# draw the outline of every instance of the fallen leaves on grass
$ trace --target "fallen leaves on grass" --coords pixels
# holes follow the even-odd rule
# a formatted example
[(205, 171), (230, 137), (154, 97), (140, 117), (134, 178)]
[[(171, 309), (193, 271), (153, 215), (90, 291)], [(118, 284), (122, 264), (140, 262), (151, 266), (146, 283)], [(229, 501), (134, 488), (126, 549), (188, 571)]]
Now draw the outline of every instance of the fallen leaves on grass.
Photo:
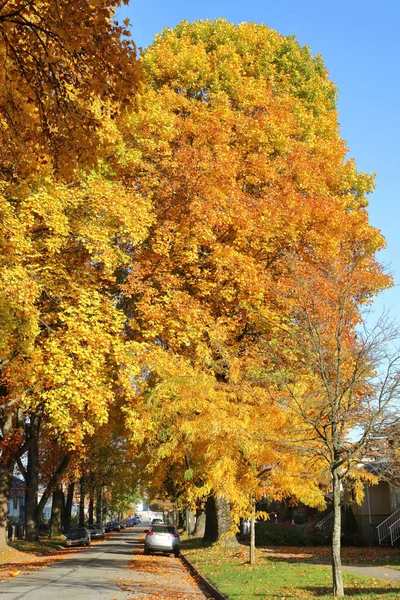
[[(342, 560), (343, 564), (360, 565), (367, 565), (382, 564), (386, 562), (389, 564), (394, 559), (398, 557), (398, 549), (385, 547), (342, 547), (341, 552)], [(331, 559), (331, 549), (329, 546), (311, 547), (293, 547), (278, 546), (274, 547), (262, 547), (258, 549), (269, 558), (297, 559), (301, 559), (318, 563), (329, 563)]]

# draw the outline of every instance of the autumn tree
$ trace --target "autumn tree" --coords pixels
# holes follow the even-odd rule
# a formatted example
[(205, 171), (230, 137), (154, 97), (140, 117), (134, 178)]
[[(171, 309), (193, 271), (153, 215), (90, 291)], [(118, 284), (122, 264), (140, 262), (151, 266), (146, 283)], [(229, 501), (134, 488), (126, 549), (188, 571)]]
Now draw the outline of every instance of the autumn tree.
[[(275, 366), (262, 351), (262, 343), (278, 341), (281, 328), (290, 318), (290, 311), (279, 285), (295, 286), (295, 275), (289, 275), (293, 256), (307, 262), (315, 253), (333, 257), (337, 251), (336, 238), (347, 225), (346, 214), (362, 215), (372, 178), (357, 172), (354, 162), (346, 160), (347, 148), (339, 133), (336, 106), (336, 92), (320, 57), (313, 58), (308, 48), (265, 27), (246, 23), (236, 26), (219, 20), (180, 24), (174, 29), (166, 29), (145, 53), (141, 62), (145, 81), (137, 100), (138, 112), (125, 123), (124, 136), (132, 156), (137, 155), (137, 166), (130, 165), (129, 174), (135, 173), (141, 194), (154, 199), (155, 220), (145, 240), (134, 249), (134, 260), (126, 275), (124, 306), (130, 319), (130, 336), (156, 350), (159, 357), (158, 367), (149, 349), (144, 379), (159, 395), (157, 410), (177, 412), (170, 422), (182, 430), (179, 464), (180, 478), (186, 473), (185, 454), (190, 455), (191, 465), (201, 465), (211, 481), (216, 466), (234, 460), (235, 452), (245, 448), (245, 435), (237, 445), (230, 443), (242, 423), (257, 418), (264, 419), (273, 439), (284, 439), (289, 432), (279, 429), (280, 415), (272, 410), (277, 422), (267, 418), (269, 399), (255, 401), (260, 372), (270, 385), (275, 385)], [(142, 417), (167, 462), (170, 451), (176, 461), (172, 430), (152, 426), (152, 400), (145, 400)], [(259, 471), (251, 460), (238, 477), (226, 478), (227, 486), (222, 494), (228, 502), (236, 498), (237, 482)], [(188, 394), (179, 375), (170, 376), (162, 364), (172, 364), (175, 356), (181, 357), (182, 376), (190, 373), (194, 388)], [(194, 453), (186, 452), (185, 440), (197, 438)], [(204, 394), (207, 420), (196, 414)], [(224, 484), (221, 473), (215, 491)]]
[[(0, 250), (0, 313), (2, 332), (0, 344), (1, 446), (0, 482), (0, 543), (3, 544), (9, 484), (15, 460), (29, 449), (39, 429), (33, 423), (55, 424), (54, 435), (64, 437), (68, 431), (71, 448), (93, 430), (94, 425), (107, 419), (107, 407), (119, 379), (111, 374), (111, 364), (124, 364), (117, 348), (117, 328), (119, 334), (125, 318), (115, 308), (114, 296), (116, 287), (115, 271), (125, 253), (122, 245), (136, 241), (140, 228), (133, 187), (114, 186), (116, 165), (111, 179), (106, 173), (114, 159), (112, 132), (116, 121), (134, 97), (137, 85), (137, 66), (134, 46), (128, 39), (128, 31), (114, 22), (114, 11), (121, 4), (118, 0), (99, 3), (10, 0), (2, 3), (0, 10), (0, 52), (2, 59), (0, 95)], [(107, 160), (97, 178), (88, 174), (88, 167), (97, 168), (99, 159)], [(89, 340), (91, 329), (100, 345), (96, 351)], [(109, 376), (108, 390), (101, 386)], [(68, 396), (72, 412), (67, 416)], [(97, 406), (90, 409), (90, 396)], [(97, 404), (103, 397), (103, 409)], [(113, 357), (104, 365), (107, 355)]]
[[(298, 443), (307, 461), (317, 457), (322, 457), (331, 482), (334, 519), (332, 548), (333, 588), (335, 598), (344, 596), (340, 554), (341, 526), (341, 488), (345, 485), (352, 485), (358, 502), (363, 498), (363, 482), (375, 482), (376, 478), (360, 468), (360, 461), (369, 454), (371, 445), (375, 443), (377, 431), (385, 432), (390, 425), (398, 421), (398, 403), (400, 396), (400, 356), (397, 347), (400, 332), (383, 317), (375, 325), (369, 328), (363, 317), (363, 311), (373, 297), (390, 282), (375, 259), (375, 252), (384, 245), (381, 235), (368, 224), (366, 211), (354, 211), (346, 215), (346, 226), (337, 237), (335, 258), (316, 253), (304, 260), (293, 256), (288, 274), (289, 287), (283, 276), (281, 284), (291, 313), (276, 342), (267, 341), (264, 352), (274, 366), (277, 376), (276, 388), (272, 392), (282, 407), (301, 420), (297, 432)], [(307, 448), (303, 440), (311, 442)], [(295, 443), (295, 437), (287, 443)]]

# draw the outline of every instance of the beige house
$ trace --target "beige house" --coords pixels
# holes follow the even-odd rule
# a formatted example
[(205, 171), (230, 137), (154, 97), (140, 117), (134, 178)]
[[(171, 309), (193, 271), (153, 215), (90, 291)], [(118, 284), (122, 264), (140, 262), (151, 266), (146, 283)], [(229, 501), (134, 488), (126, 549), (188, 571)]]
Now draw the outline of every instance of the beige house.
[(386, 481), (382, 480), (376, 485), (370, 486), (366, 484), (364, 499), (361, 505), (356, 504), (352, 504), (352, 510), (357, 523), (360, 536), (368, 543), (393, 544), (400, 535), (400, 490), (393, 487)]

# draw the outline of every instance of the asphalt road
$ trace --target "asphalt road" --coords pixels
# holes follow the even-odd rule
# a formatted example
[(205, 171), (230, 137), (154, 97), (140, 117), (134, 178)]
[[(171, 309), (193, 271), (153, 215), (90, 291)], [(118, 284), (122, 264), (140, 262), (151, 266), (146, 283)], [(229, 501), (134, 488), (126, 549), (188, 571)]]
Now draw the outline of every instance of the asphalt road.
[[(0, 583), (0, 597), (9, 600), (27, 599), (32, 600), (125, 600), (151, 596), (170, 597), (172, 589), (176, 597), (195, 600), (206, 598), (189, 576), (180, 559), (154, 555), (143, 557), (143, 544), (139, 540), (146, 525), (143, 526), (131, 528), (114, 534), (103, 543), (91, 547), (42, 569)], [(138, 568), (126, 568), (128, 561), (137, 558)], [(152, 562), (146, 566), (141, 567), (144, 560)], [(168, 580), (168, 590), (163, 582)], [(165, 575), (160, 577), (160, 572)]]

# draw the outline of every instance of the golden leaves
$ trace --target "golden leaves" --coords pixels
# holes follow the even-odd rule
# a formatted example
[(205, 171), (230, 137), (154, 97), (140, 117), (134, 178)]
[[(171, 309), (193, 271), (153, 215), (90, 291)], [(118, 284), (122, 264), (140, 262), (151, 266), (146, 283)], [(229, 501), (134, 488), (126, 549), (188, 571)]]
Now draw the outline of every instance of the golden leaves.
[(127, 30), (112, 22), (113, 8), (119, 4), (118, 0), (94, 0), (89, 4), (84, 0), (69, 0), (61, 5), (53, 0), (44, 0), (30, 4), (16, 0), (12, 12), (8, 3), (1, 8), (1, 36), (0, 54), (3, 58), (2, 81), (0, 88), (0, 102), (2, 117), (0, 121), (0, 142), (3, 159), (3, 174), (25, 177), (55, 167), (58, 173), (70, 179), (77, 167), (95, 165), (99, 155), (107, 151), (99, 134), (102, 124), (90, 100), (95, 97), (104, 104), (112, 100), (122, 104), (134, 96), (137, 82), (137, 70), (134, 45), (126, 42)]

